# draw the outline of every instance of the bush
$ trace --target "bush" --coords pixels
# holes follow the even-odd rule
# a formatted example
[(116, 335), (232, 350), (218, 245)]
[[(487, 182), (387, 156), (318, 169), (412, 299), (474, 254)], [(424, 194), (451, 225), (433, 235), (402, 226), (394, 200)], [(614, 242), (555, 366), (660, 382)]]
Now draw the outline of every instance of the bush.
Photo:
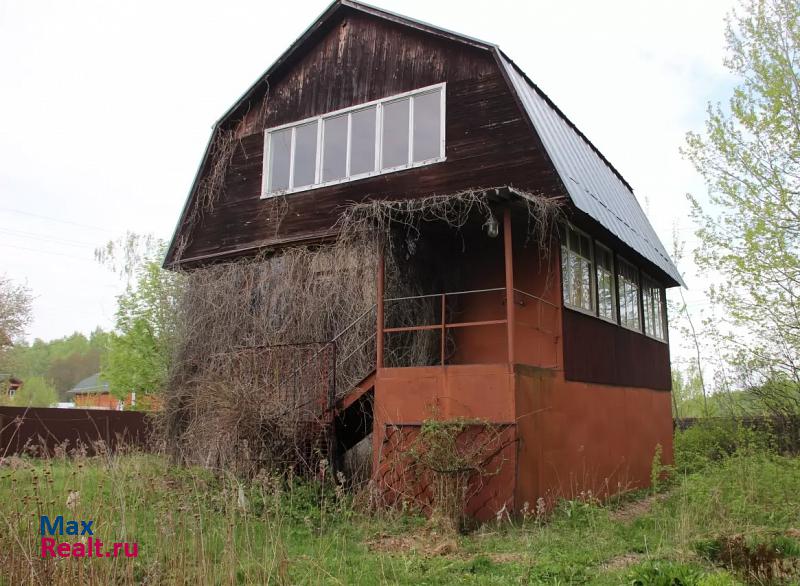
[(694, 546), (695, 552), (714, 563), (725, 566), (746, 576), (770, 583), (790, 576), (795, 577), (800, 569), (800, 544), (788, 535), (723, 535), (713, 539), (697, 541)]
[(13, 398), (12, 405), (26, 407), (50, 407), (58, 402), (58, 396), (56, 391), (52, 384), (41, 376), (28, 377)]
[(751, 429), (738, 420), (732, 418), (702, 419), (686, 430), (677, 432), (674, 439), (676, 468), (682, 472), (695, 472), (704, 468), (711, 462), (718, 461), (740, 451), (755, 453), (771, 451), (774, 443), (772, 435), (769, 431)]

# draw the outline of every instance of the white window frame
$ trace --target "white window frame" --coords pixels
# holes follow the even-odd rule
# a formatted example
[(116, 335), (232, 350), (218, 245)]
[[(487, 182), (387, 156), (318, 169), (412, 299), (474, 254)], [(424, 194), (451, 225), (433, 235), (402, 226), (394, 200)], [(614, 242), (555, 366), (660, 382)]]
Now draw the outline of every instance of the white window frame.
[[(666, 294), (665, 290), (657, 280), (651, 277), (645, 272), (640, 270), (641, 284), (641, 292), (642, 320), (643, 331), (646, 336), (659, 342), (667, 343), (667, 330), (666, 307)], [(657, 289), (660, 293), (660, 309), (661, 325), (663, 337), (656, 336), (648, 332), (648, 325), (645, 316), (645, 297), (644, 293), (645, 285), (646, 281), (652, 288)]]
[(608, 253), (611, 259), (611, 268), (610, 266), (611, 278), (612, 310), (612, 317), (610, 318), (600, 315), (599, 293), (599, 284), (597, 281), (597, 273), (599, 265), (597, 261), (598, 255), (593, 250), (594, 258), (595, 284), (595, 293), (596, 315), (601, 320), (617, 325), (619, 324), (618, 290), (616, 268), (616, 262), (614, 252), (607, 246), (594, 239), (594, 246)]
[[(446, 160), (446, 139), (445, 135), (446, 121), (446, 82), (443, 82), (334, 111), (297, 121), (265, 129), (264, 134), (264, 148), (262, 172), (261, 200), (283, 195), (316, 189), (442, 162)], [(321, 181), (324, 140), (324, 120), (347, 114), (372, 106), (376, 107), (375, 160), (373, 170), (353, 176), (349, 176), (350, 166), (350, 145), (352, 117), (348, 116), (346, 168), (347, 176), (325, 182)], [(439, 156), (417, 162), (413, 162), (414, 128), (414, 96), (432, 92), (440, 90), (440, 141)], [(381, 170), (383, 125), (383, 106), (388, 103), (409, 97), (409, 132), (408, 163)], [(294, 174), (295, 138), (296, 128), (312, 122), (317, 123), (317, 145), (315, 179), (314, 184), (293, 188)], [(269, 180), (270, 134), (288, 128), (292, 129), (290, 152), (289, 187), (286, 189), (268, 192)]]
[[(642, 273), (638, 266), (618, 254), (616, 258), (615, 276), (617, 291), (618, 305), (617, 318), (620, 326), (631, 331), (644, 334), (643, 300), (642, 285)], [(633, 268), (636, 272), (637, 276), (637, 310), (639, 321), (639, 327), (635, 328), (623, 322), (622, 315), (622, 306), (621, 308), (622, 299), (619, 293), (619, 287), (620, 281), (619, 277), (620, 269), (623, 264)]]
[(590, 277), (590, 291), (589, 295), (592, 307), (589, 309), (574, 305), (564, 298), (564, 274), (563, 249), (561, 252), (562, 257), (561, 270), (562, 292), (562, 301), (565, 307), (578, 312), (597, 317), (596, 281), (594, 249), (593, 245), (594, 241), (588, 233), (576, 228), (570, 224), (564, 224), (566, 247), (563, 241), (560, 248), (566, 248), (568, 252), (570, 251), (569, 242), (569, 231), (573, 231), (587, 238), (589, 242), (590, 258), (588, 259), (590, 263), (589, 271)]

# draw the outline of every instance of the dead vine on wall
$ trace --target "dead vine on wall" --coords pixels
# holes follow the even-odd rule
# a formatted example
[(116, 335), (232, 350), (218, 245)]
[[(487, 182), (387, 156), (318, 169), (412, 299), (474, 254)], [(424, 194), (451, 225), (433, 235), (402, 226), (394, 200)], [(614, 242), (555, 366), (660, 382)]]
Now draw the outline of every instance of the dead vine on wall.
[[(348, 206), (337, 223), (338, 237), (334, 242), (313, 246), (298, 246), (264, 252), (252, 258), (211, 265), (188, 272), (176, 319), (179, 342), (175, 348), (162, 421), (167, 444), (177, 456), (189, 461), (254, 475), (260, 468), (300, 468), (311, 472), (317, 461), (330, 457), (325, 431), (329, 428), (326, 412), (330, 402), (348, 392), (375, 368), (375, 281), (379, 249), (385, 251), (387, 297), (399, 297), (451, 290), (458, 286), (462, 268), (452, 266), (425, 240), (426, 229), (433, 225), (459, 230), (471, 222), (486, 223), (495, 218), (496, 189), (476, 190), (412, 200), (369, 201)], [(438, 332), (426, 331), (390, 336), (386, 343), (386, 365), (435, 364), (439, 356)], [(513, 191), (528, 209), (529, 234), (550, 248), (551, 231), (561, 203), (539, 196)], [(401, 306), (387, 305), (387, 323), (397, 326), (431, 323), (435, 320), (435, 304), (424, 300)], [(203, 209), (213, 209), (214, 198), (204, 200)]]

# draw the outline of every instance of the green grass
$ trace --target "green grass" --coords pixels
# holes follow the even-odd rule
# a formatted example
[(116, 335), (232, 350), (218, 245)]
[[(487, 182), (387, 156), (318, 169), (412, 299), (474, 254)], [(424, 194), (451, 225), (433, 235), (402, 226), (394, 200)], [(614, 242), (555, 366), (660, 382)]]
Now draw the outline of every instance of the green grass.
[[(740, 536), (749, 546), (780, 550), (786, 568), (775, 583), (800, 583), (800, 577), (790, 574), (800, 548), (800, 459), (757, 453), (739, 453), (674, 477), (660, 495), (639, 494), (608, 504), (563, 501), (545, 523), (526, 521), (486, 525), (467, 535), (452, 535), (422, 518), (396, 513), (370, 514), (337, 488), (264, 477), (242, 485), (232, 477), (218, 477), (203, 469), (174, 467), (164, 457), (132, 454), (118, 457), (42, 461), (13, 459), (0, 466), (0, 584), (391, 584), (694, 584), (711, 585), (759, 583), (744, 570), (727, 569), (720, 543), (732, 536)], [(95, 534), (105, 541), (137, 541), (139, 558), (45, 561), (38, 558), (38, 516), (43, 513), (94, 521)], [(66, 504), (71, 490), (81, 494), (73, 511)]]

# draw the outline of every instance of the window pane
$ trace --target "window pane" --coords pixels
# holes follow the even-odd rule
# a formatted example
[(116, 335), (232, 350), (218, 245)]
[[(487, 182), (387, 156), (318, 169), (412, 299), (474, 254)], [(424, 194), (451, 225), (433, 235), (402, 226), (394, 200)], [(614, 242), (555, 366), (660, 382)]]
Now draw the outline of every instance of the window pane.
[(647, 278), (643, 278), (643, 284), (642, 288), (643, 292), (644, 318), (645, 332), (650, 335), (659, 339), (665, 339), (664, 332), (662, 294), (660, 287), (657, 283)]
[(315, 182), (317, 138), (317, 121), (296, 127), (294, 166), (294, 175), (293, 188), (302, 187), (310, 185)]
[(375, 154), (376, 140), (375, 136), (376, 114), (376, 107), (374, 106), (352, 113), (351, 118), (351, 138), (350, 171), (351, 176), (373, 171), (375, 166)]
[(610, 251), (598, 244), (595, 247), (596, 271), (598, 294), (598, 315), (606, 319), (616, 321), (616, 308), (615, 303), (613, 281), (612, 260)]
[(441, 92), (437, 91), (414, 97), (414, 110), (413, 133), (414, 138), (413, 151), (413, 161), (417, 162), (440, 157), (440, 140), (441, 120), (440, 116)]
[(581, 235), (579, 237), (580, 244), (580, 248), (579, 252), (583, 258), (591, 259), (591, 241), (587, 236)]
[(409, 134), (409, 98), (386, 103), (383, 108), (382, 153), (382, 168), (385, 169), (407, 164), (408, 160)]
[(635, 267), (620, 259), (618, 265), (618, 289), (620, 297), (620, 324), (630, 328), (641, 331), (641, 326), (639, 312), (639, 296), (640, 292), (638, 282), (638, 275)]
[(594, 310), (595, 304), (594, 296), (593, 267), (589, 248), (591, 241), (585, 236), (567, 227), (565, 237), (565, 242), (562, 246), (562, 281), (564, 301), (573, 307), (583, 309), (590, 312)]
[(563, 301), (569, 303), (571, 299), (571, 273), (569, 261), (569, 252), (566, 246), (562, 246), (561, 251), (562, 275)]
[(348, 114), (324, 120), (324, 142), (323, 159), (322, 180), (327, 181), (344, 178), (346, 174), (347, 136), (347, 130)]
[(268, 192), (273, 192), (289, 188), (290, 153), (292, 128), (273, 132), (269, 134), (269, 143)]

